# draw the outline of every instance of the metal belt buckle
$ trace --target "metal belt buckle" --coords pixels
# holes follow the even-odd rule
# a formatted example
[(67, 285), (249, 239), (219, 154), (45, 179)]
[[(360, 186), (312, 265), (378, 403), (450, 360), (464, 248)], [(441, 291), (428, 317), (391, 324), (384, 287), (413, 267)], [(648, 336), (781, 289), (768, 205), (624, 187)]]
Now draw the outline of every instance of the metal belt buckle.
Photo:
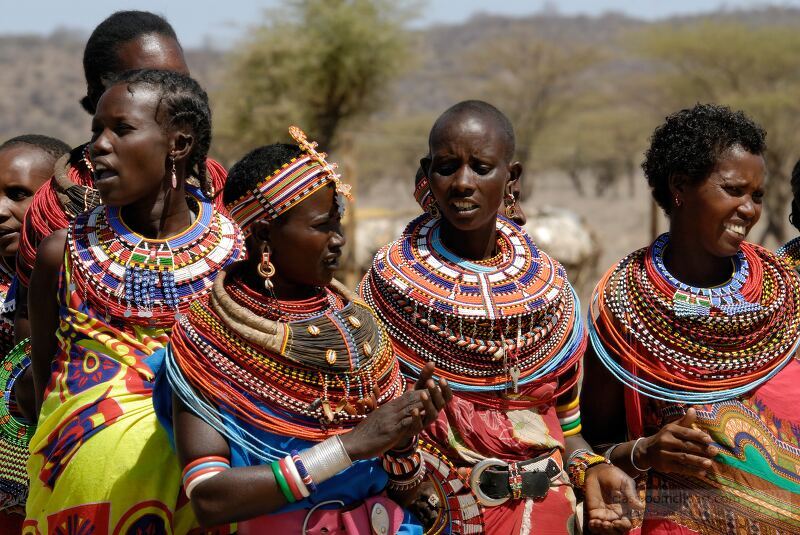
[(477, 463), (472, 470), (469, 481), (470, 487), (475, 494), (479, 503), (489, 507), (501, 505), (510, 499), (510, 495), (504, 498), (492, 498), (484, 494), (480, 487), (480, 479), (483, 472), (488, 469), (494, 467), (499, 467), (503, 468), (508, 467), (508, 463), (500, 459), (494, 458), (487, 458)]

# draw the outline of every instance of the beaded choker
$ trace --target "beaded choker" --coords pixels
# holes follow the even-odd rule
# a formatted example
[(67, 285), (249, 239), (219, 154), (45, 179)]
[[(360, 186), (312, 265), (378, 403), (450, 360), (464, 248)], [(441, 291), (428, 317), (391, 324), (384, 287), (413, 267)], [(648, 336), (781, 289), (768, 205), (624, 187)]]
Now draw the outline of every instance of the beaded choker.
[[(595, 289), (590, 317), (590, 337), (596, 353), (613, 374), (633, 390), (654, 398), (677, 403), (709, 403), (733, 398), (757, 387), (775, 374), (791, 359), (800, 339), (800, 282), (790, 268), (765, 249), (748, 243), (742, 243), (736, 274), (741, 279), (729, 283), (727, 296), (738, 293), (741, 303), (711, 302), (709, 309), (688, 315), (689, 309), (675, 307), (676, 284), (655, 265), (662, 239), (649, 247), (634, 252), (607, 273)], [(720, 297), (711, 290), (702, 289), (696, 295)]]
[(435, 361), (438, 373), (449, 380), (454, 388), (465, 392), (502, 391), (517, 393), (519, 387), (540, 380), (552, 380), (569, 371), (573, 371), (586, 343), (585, 332), (579, 317), (579, 305), (562, 266), (538, 249), (522, 229), (507, 219), (498, 216), (497, 228), (499, 256), (484, 262), (467, 261), (447, 250), (439, 239), (440, 220), (423, 215), (410, 223), (400, 238), (379, 251), (361, 288), (364, 297), (376, 310), (395, 341), (404, 364), (413, 377), (427, 361)]
[[(235, 415), (236, 419), (258, 429), (282, 435), (318, 441), (351, 428), (377, 406), (402, 394), (404, 382), (388, 336), (365, 303), (334, 280), (324, 302), (316, 300), (317, 313), (308, 316), (299, 310), (300, 319), (293, 321), (275, 321), (256, 314), (234, 297), (248, 291), (235, 273), (225, 270), (219, 274), (209, 299), (195, 302), (187, 315), (175, 326), (167, 355), (167, 375), (174, 390), (185, 403), (219, 431), (265, 461), (278, 458), (278, 454), (243, 427), (237, 436), (231, 436), (217, 416), (218, 409)], [(262, 304), (275, 301), (261, 295)]]
[(224, 216), (214, 211), (210, 202), (195, 188), (186, 188), (199, 209), (195, 221), (182, 233), (167, 239), (153, 239), (142, 236), (131, 230), (121, 218), (120, 208), (100, 206), (77, 217), (69, 228), (68, 238), (70, 259), (73, 267), (70, 292), (79, 287), (95, 311), (124, 321), (149, 325), (169, 325), (187, 309), (191, 301), (207, 293), (217, 272), (239, 256), (243, 243), (240, 233), (235, 225)]
[(673, 298), (673, 306), (676, 316), (708, 316), (713, 308), (719, 310), (727, 315), (732, 315), (745, 312), (753, 312), (760, 309), (760, 304), (756, 302), (748, 302), (742, 294), (742, 288), (749, 276), (749, 264), (744, 253), (740, 251), (732, 258), (733, 266), (733, 273), (731, 279), (725, 284), (711, 288), (699, 288), (681, 282), (670, 274), (664, 263), (664, 253), (669, 242), (669, 233), (664, 233), (656, 239), (650, 248), (647, 265), (655, 269), (659, 277), (667, 282), (674, 289)]

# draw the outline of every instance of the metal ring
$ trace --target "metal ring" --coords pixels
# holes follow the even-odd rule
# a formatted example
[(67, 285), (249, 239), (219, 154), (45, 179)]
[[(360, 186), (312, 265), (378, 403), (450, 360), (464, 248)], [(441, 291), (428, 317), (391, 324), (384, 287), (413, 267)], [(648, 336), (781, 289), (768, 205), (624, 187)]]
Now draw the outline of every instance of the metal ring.
[(345, 504), (342, 500), (327, 500), (329, 501), (324, 501), (317, 504), (308, 510), (303, 521), (301, 535), (307, 535), (307, 528), (312, 514), (319, 508), (326, 505), (335, 504), (339, 505), (339, 506), (344, 508)]
[(494, 467), (507, 467), (509, 463), (497, 458), (487, 458), (476, 464), (473, 468), (469, 478), (470, 487), (475, 494), (479, 503), (489, 507), (501, 505), (510, 499), (510, 496), (495, 499), (488, 496), (483, 493), (480, 487), (480, 478), (483, 472), (489, 468)]

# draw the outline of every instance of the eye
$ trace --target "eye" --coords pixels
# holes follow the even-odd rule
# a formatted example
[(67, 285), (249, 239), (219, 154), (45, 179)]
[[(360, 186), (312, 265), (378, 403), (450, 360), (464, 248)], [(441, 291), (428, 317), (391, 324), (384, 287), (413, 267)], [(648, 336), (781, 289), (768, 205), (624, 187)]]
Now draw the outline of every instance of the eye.
[(485, 164), (473, 164), (472, 167), (475, 172), (482, 176), (487, 174), (493, 170), (492, 166)]
[(132, 130), (133, 130), (133, 127), (125, 123), (119, 123), (113, 129), (115, 133), (119, 136), (121, 136), (127, 133)]
[(32, 196), (34, 193), (27, 189), (19, 187), (12, 187), (7, 190), (7, 197), (13, 201), (18, 202), (28, 198)]
[(729, 185), (725, 185), (724, 188), (726, 192), (733, 196), (741, 196), (743, 193), (743, 189), (739, 186)]
[(754, 202), (760, 204), (763, 200), (764, 192), (759, 190), (752, 193), (751, 197)]
[(458, 164), (455, 162), (442, 162), (434, 165), (433, 172), (442, 176), (449, 176), (455, 172), (458, 168)]

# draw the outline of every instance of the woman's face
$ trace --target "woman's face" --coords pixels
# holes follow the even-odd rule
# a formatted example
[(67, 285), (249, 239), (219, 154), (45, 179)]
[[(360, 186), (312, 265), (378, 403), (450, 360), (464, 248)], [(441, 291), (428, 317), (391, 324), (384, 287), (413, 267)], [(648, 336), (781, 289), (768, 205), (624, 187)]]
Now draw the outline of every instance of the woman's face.
[(52, 175), (54, 162), (53, 157), (37, 147), (24, 144), (20, 144), (3, 149), (0, 153), (0, 257), (14, 257), (18, 251), (20, 232), (24, 214), (31, 202), (33, 195)]
[(342, 231), (339, 205), (333, 187), (324, 187), (285, 213), (283, 217), (270, 226), (269, 235), (270, 258), (276, 269), (276, 276), (293, 285), (300, 286), (326, 286), (330, 283), (335, 271), (340, 268), (339, 261), (345, 241)]
[(681, 203), (673, 210), (671, 227), (678, 227), (683, 232), (690, 233), (703, 249), (713, 256), (724, 257), (736, 255), (742, 242), (759, 219), (761, 214), (766, 168), (763, 157), (751, 153), (739, 146), (733, 146), (722, 154), (708, 178), (697, 184), (689, 184), (676, 188), (675, 194)]
[(437, 127), (431, 138), (431, 153), (429, 169), (430, 187), (444, 218), (455, 228), (462, 231), (471, 231), (495, 224), (496, 217), (509, 181), (518, 177), (512, 176), (508, 158), (508, 146), (498, 126), (478, 115), (461, 114), (451, 118)]
[(169, 187), (169, 182), (166, 178), (170, 147), (169, 135), (157, 121), (157, 93), (151, 88), (141, 85), (130, 88), (125, 84), (118, 84), (109, 88), (101, 97), (92, 124), (93, 135), (90, 147), (91, 158), (95, 168), (94, 186), (98, 189), (104, 203), (110, 206), (124, 206), (157, 194), (163, 187)]

